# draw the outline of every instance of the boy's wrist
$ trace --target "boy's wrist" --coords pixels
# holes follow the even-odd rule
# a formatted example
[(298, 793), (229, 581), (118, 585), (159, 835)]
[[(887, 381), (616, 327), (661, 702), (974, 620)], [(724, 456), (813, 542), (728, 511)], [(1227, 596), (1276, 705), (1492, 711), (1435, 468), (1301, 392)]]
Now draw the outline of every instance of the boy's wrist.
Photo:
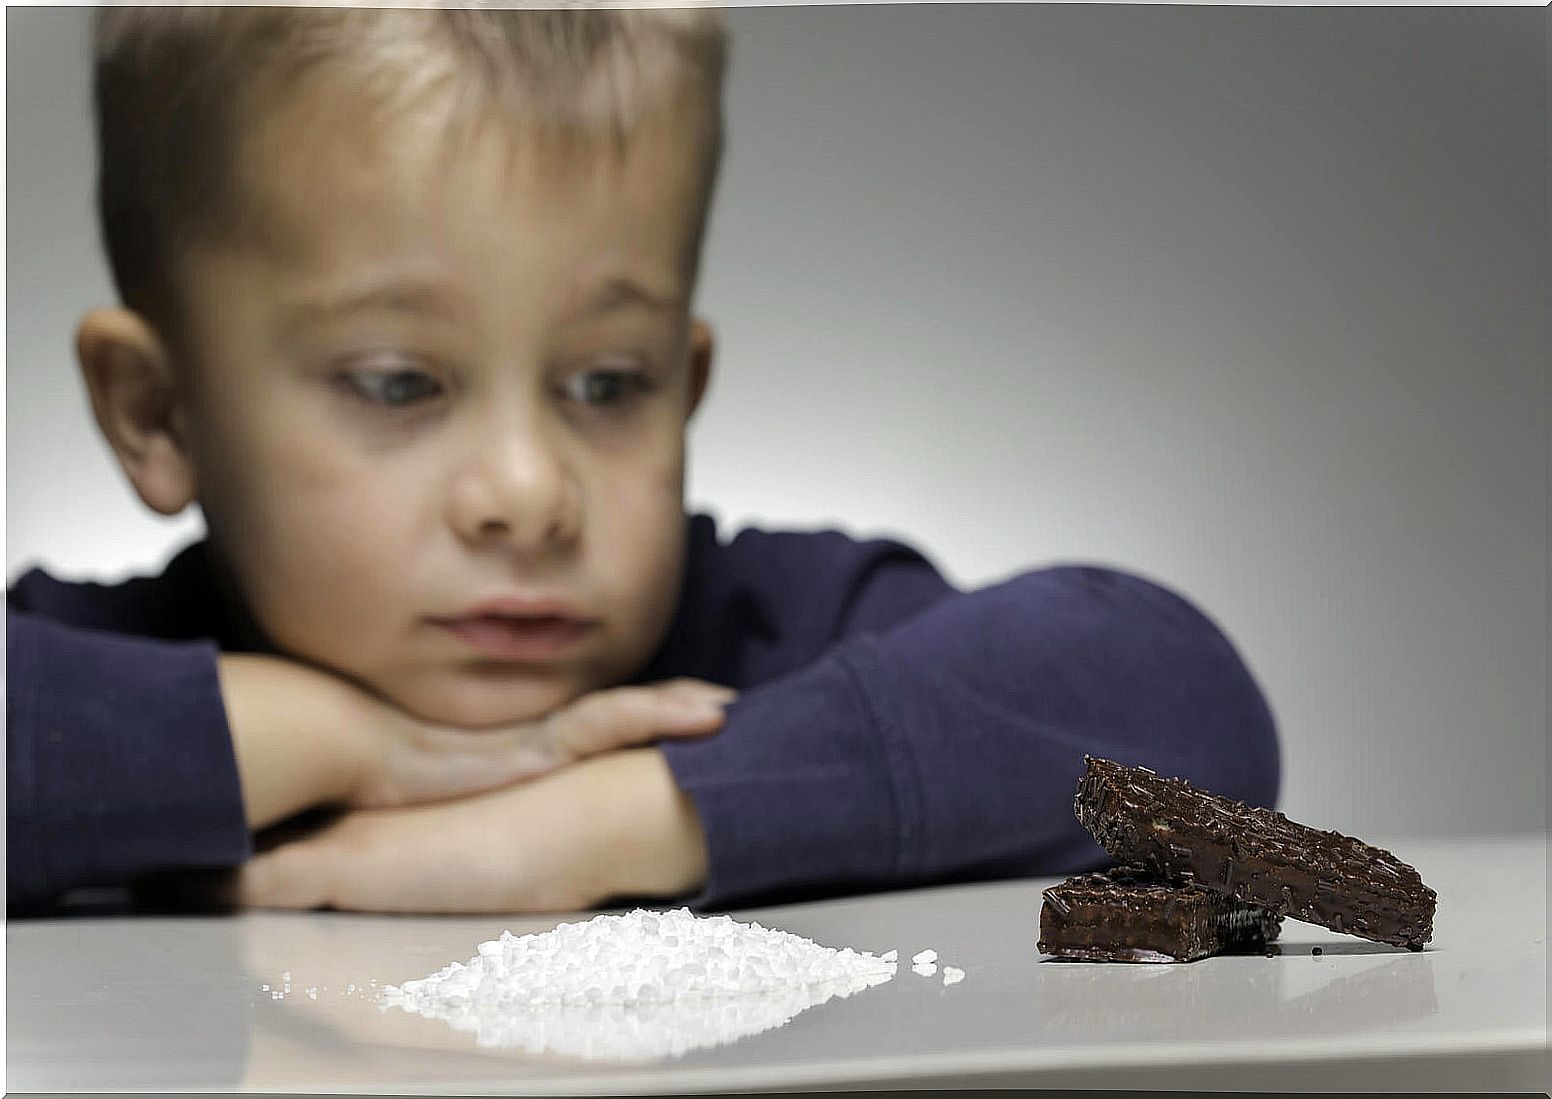
[(361, 783), (366, 762), (361, 750), (360, 709), (352, 704), (350, 686), (327, 675), (281, 658), (243, 654), (223, 654), (219, 659), (221, 685), (249, 830), (257, 830), (310, 808), (347, 801)]
[(599, 760), (607, 763), (607, 780), (600, 792), (600, 801), (610, 821), (604, 896), (677, 897), (698, 890), (705, 881), (708, 863), (706, 842), (699, 816), (690, 800), (679, 789), (661, 751), (655, 748), (624, 750)]

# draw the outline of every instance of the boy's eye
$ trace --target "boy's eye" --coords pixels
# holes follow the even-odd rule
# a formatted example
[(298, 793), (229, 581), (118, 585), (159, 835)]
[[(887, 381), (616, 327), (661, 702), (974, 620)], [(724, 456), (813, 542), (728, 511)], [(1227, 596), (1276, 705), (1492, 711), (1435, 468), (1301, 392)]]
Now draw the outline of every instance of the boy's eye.
[(584, 405), (596, 407), (618, 406), (627, 402), (630, 398), (650, 391), (651, 385), (648, 376), (640, 370), (628, 369), (600, 369), (577, 374), (566, 381), (565, 393), (568, 398)]
[(422, 371), (410, 369), (383, 371), (351, 371), (344, 376), (353, 391), (369, 401), (391, 407), (402, 407), (432, 398), (442, 393), (442, 386), (434, 377)]

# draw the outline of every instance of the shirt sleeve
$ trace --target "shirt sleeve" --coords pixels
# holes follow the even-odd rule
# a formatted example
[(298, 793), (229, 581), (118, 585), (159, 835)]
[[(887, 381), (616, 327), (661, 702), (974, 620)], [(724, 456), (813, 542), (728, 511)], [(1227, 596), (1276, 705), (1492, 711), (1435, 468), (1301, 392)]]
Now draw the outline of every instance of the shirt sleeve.
[(740, 694), (717, 736), (662, 745), (676, 780), (699, 811), (710, 848), (709, 879), (691, 905), (700, 908), (986, 877), (1068, 873), (1105, 864), (1106, 856), (1073, 816), (1073, 798), (1085, 753), (1152, 768), (1256, 805), (1274, 803), (1280, 769), (1273, 716), (1249, 671), (1223, 633), (1189, 602), (1148, 580), (1105, 568), (1065, 566), (1032, 571), (979, 591), (941, 595), (898, 624), (851, 633), (806, 667)]
[(24, 910), (48, 906), (73, 889), (122, 886), (150, 871), (212, 869), (237, 865), (251, 854), (238, 775), (219, 683), (216, 645), (208, 641), (167, 641), (68, 625), (10, 607), (7, 612), (7, 905)]

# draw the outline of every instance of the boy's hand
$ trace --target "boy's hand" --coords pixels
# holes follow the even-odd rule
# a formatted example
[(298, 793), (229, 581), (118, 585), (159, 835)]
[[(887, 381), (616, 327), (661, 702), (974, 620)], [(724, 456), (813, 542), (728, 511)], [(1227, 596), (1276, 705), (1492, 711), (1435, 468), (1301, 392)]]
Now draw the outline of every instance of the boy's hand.
[(649, 685), (613, 688), (590, 693), (534, 720), (503, 728), (472, 730), (423, 722), (372, 698), (362, 780), (345, 803), (354, 808), (387, 808), (456, 798), (537, 777), (584, 758), (617, 749), (642, 746), (663, 737), (703, 735), (718, 729), (724, 720), (723, 706), (737, 697), (734, 690), (696, 679), (682, 678)]
[(454, 798), (533, 778), (594, 754), (645, 744), (662, 737), (703, 735), (721, 727), (723, 705), (736, 697), (731, 689), (688, 678), (641, 686), (615, 688), (591, 693), (536, 719), (505, 728), (470, 730), (424, 722), (336, 677), (287, 660), (253, 655), (223, 655), (220, 659), (221, 678), (249, 827), (254, 831), (306, 809), (330, 803), (360, 808), (400, 806)]
[(688, 799), (677, 788), (659, 750), (635, 748), (589, 759), (533, 782), (443, 804), (348, 813), (313, 834), (255, 856), (239, 870), (237, 896), (244, 906), (413, 913), (567, 912), (591, 908), (616, 895), (675, 897), (699, 888), (706, 874), (706, 848), (698, 817)]

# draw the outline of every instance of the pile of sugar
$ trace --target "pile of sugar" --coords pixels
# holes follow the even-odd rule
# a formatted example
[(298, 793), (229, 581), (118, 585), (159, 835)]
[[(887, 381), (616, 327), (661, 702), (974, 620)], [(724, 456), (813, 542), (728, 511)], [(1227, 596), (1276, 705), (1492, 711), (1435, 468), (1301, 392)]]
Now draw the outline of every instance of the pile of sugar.
[(661, 913), (638, 909), (621, 915), (601, 915), (582, 923), (564, 923), (543, 934), (514, 936), (509, 932), (478, 946), (478, 953), (466, 963), (455, 962), (427, 977), (387, 988), (385, 995), (398, 1006), (474, 1003), (490, 1006), (630, 1004), (663, 1002), (685, 997), (731, 997), (860, 978), (870, 984), (893, 978), (897, 964), (894, 951), (880, 957), (848, 948), (834, 950), (792, 933), (738, 922), (726, 916), (696, 917), (685, 908)]
[[(439, 1020), (475, 1035), (479, 1045), (594, 1058), (659, 1058), (722, 1044), (783, 1025), (807, 1009), (893, 979), (899, 963), (897, 950), (877, 954), (826, 947), (799, 935), (721, 916), (699, 918), (683, 908), (665, 913), (643, 910), (563, 924), (541, 934), (515, 936), (508, 932), (481, 944), (470, 961), (453, 963), (426, 977), (381, 989), (379, 1006)], [(912, 972), (929, 979), (938, 973), (937, 952), (928, 948), (912, 957)], [(941, 983), (952, 986), (965, 978), (964, 970), (944, 964)]]

